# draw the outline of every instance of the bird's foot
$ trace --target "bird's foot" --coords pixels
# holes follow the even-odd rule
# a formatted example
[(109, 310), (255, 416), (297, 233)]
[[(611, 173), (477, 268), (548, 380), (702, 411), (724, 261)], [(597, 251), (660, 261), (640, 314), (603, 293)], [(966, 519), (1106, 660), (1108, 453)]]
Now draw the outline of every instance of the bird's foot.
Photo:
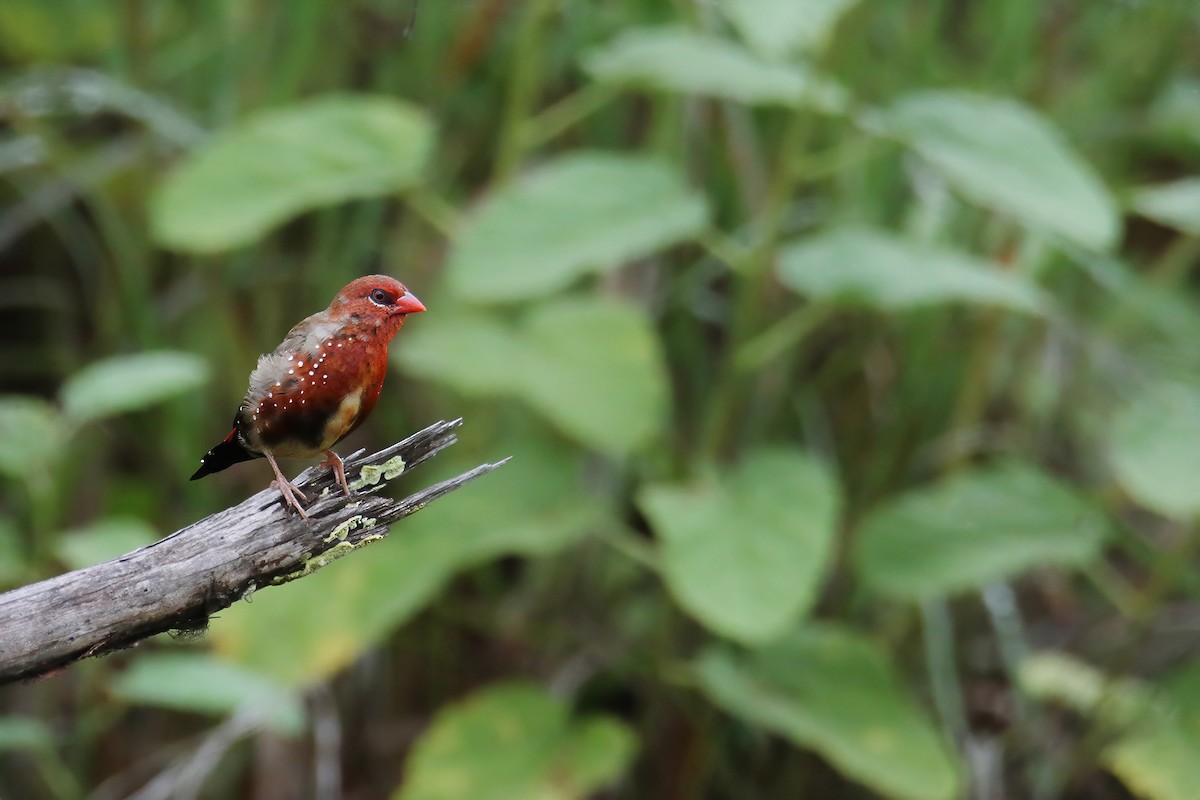
[(283, 499), (285, 506), (292, 506), (302, 518), (308, 519), (308, 516), (304, 509), (303, 504), (308, 502), (307, 496), (297, 487), (289, 481), (285, 479), (282, 484), (277, 480), (271, 482), (271, 487), (279, 489)]
[(283, 475), (271, 453), (264, 453), (276, 476), (276, 480), (272, 482), (272, 486), (278, 488), (283, 498), (285, 506), (292, 506), (304, 520), (310, 519), (301, 504), (309, 502), (307, 496)]
[(340, 457), (331, 450), (324, 450), (326, 457), (319, 465), (330, 467), (334, 475), (337, 482), (341, 487), (347, 497), (353, 496), (348, 486), (343, 463)]

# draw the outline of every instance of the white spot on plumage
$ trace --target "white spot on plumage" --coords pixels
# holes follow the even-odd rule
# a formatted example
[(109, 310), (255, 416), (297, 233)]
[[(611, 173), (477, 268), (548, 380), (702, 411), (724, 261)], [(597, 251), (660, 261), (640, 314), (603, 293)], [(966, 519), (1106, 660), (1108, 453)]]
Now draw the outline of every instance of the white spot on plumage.
[[(302, 405), (306, 405), (305, 380), (321, 378), (323, 390), (328, 391), (331, 374), (322, 372), (324, 361), (332, 355), (334, 344), (343, 350), (347, 341), (352, 343), (365, 342), (372, 338), (359, 332), (351, 337), (343, 333), (345, 318), (336, 318), (327, 310), (306, 318), (292, 328), (274, 351), (262, 356), (251, 375), (243, 409), (262, 416), (257, 422), (269, 425), (300, 397)], [(324, 433), (335, 441), (347, 432), (357, 419), (361, 405), (357, 395), (351, 404), (345, 398), (331, 417)], [(277, 455), (290, 454), (303, 457), (311, 454), (308, 443), (289, 442), (271, 443), (271, 451)], [(260, 450), (262, 443), (257, 432), (251, 431), (249, 443)], [(262, 430), (262, 426), (256, 425), (256, 431)]]

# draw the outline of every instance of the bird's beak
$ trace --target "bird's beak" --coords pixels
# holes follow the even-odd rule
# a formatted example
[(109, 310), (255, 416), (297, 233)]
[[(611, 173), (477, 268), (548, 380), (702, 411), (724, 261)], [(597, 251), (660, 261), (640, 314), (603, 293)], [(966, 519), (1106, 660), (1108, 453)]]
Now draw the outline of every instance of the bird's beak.
[(426, 311), (426, 307), (410, 292), (406, 291), (396, 302), (396, 307), (400, 313), (417, 313)]

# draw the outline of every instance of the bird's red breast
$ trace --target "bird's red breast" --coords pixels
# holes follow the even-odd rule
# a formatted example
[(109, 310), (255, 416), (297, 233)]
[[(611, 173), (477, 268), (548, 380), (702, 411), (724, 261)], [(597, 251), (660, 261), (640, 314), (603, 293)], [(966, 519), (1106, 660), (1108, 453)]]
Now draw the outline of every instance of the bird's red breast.
[(379, 397), (386, 373), (388, 344), (403, 324), (406, 315), (426, 310), (401, 282), (387, 276), (373, 275), (355, 280), (338, 293), (328, 308), (298, 323), (274, 352), (261, 357), (250, 378), (249, 387), (234, 424), (240, 439), (249, 452), (307, 458), (327, 449), (355, 429), (373, 409)]

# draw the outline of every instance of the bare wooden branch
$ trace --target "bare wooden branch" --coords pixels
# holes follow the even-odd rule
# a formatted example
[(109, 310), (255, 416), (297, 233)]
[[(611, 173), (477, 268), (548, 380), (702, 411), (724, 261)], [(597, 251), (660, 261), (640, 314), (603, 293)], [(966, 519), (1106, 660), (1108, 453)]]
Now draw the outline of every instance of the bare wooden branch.
[(308, 522), (283, 507), (279, 492), (272, 488), (119, 558), (0, 594), (0, 683), (43, 675), (78, 659), (132, 646), (144, 638), (166, 631), (203, 629), (209, 617), (249, 593), (304, 576), (364, 544), (383, 537), (392, 524), (505, 462), (485, 464), (397, 501), (372, 493), (393, 479), (423, 463), (456, 441), (455, 430), (462, 420), (439, 422), (377, 453), (366, 455), (360, 450), (344, 461), (355, 497), (348, 498), (334, 485), (330, 470), (313, 466), (300, 475), (294, 483), (317, 501), (308, 507)]

